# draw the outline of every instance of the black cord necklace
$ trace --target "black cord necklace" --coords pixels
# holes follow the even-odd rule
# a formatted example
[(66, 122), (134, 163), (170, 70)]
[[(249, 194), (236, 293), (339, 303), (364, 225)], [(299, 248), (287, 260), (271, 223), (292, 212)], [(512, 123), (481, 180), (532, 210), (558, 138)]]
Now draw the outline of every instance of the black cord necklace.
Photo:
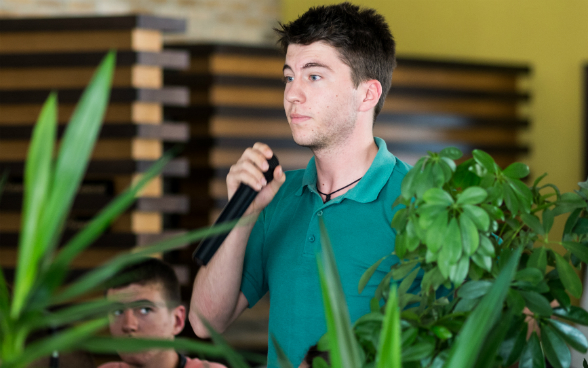
[(356, 183), (362, 179), (362, 177), (360, 177), (360, 178), (347, 185), (332, 192), (327, 194), (322, 192), (318, 189), (318, 184), (317, 182), (316, 188), (319, 193), (326, 196), (325, 203), (331, 200), (331, 195), (344, 189)]

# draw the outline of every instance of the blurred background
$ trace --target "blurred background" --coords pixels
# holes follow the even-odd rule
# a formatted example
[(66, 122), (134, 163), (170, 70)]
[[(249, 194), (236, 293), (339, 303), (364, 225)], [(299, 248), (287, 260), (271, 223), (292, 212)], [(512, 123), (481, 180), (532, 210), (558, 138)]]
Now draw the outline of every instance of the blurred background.
[[(136, 205), (77, 263), (74, 272), (80, 273), (119, 252), (210, 223), (226, 203), (225, 175), (244, 148), (261, 139), (274, 147), (286, 169), (304, 168), (311, 154), (293, 145), (282, 107), (281, 69), (284, 57), (276, 50), (272, 26), (293, 20), (312, 6), (337, 3), (333, 1), (287, 0), (0, 0), (0, 168), (11, 172), (0, 209), (0, 266), (9, 271), (15, 265), (23, 161), (32, 124), (49, 90), (59, 89), (60, 123), (65, 124), (73, 106), (105, 51), (115, 47), (119, 52), (113, 95), (103, 130), (65, 235), (70, 235), (168, 149), (180, 144), (186, 147), (157, 180), (143, 192)], [(352, 2), (377, 9), (387, 19), (397, 43), (398, 65), (384, 110), (375, 125), (375, 134), (386, 139), (392, 153), (411, 163), (428, 151), (455, 144), (467, 154), (474, 148), (485, 149), (504, 167), (515, 160), (527, 163), (531, 169), (530, 181), (547, 172), (546, 180), (567, 193), (587, 177), (586, 128), (588, 116), (588, 2), (581, 0), (556, 1), (518, 0), (373, 0)], [(267, 305), (265, 301), (248, 312), (224, 335), (237, 347), (263, 352), (267, 343)], [(196, 270), (189, 257), (195, 245), (161, 256), (173, 263), (184, 285), (185, 300), (189, 300), (191, 285)], [(559, 240), (565, 219), (557, 221), (551, 236)]]

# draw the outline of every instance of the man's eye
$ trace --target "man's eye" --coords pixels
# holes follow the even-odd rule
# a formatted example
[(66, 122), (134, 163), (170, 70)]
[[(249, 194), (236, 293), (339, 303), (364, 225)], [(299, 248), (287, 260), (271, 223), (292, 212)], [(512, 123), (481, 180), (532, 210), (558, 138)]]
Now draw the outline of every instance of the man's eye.
[(123, 310), (114, 310), (112, 313), (112, 315), (117, 317), (123, 314)]
[(284, 83), (289, 83), (293, 81), (294, 79), (294, 77), (290, 76), (284, 76), (283, 79)]
[(314, 81), (317, 81), (321, 79), (321, 77), (317, 75), (310, 75), (310, 79)]
[(146, 315), (150, 313), (151, 311), (152, 313), (152, 309), (148, 307), (143, 307), (139, 309), (140, 314), (142, 315)]

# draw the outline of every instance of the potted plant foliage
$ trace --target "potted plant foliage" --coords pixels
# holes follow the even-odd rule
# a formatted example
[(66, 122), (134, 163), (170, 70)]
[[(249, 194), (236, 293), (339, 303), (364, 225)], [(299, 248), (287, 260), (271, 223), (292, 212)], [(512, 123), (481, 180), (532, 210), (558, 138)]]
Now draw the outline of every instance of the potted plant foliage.
[[(244, 359), (236, 353), (215, 333), (211, 331), (215, 345), (182, 338), (173, 341), (106, 337), (99, 334), (108, 324), (107, 314), (114, 306), (103, 298), (80, 302), (80, 298), (99, 290), (106, 281), (127, 265), (141, 260), (146, 255), (169, 250), (214, 234), (230, 230), (235, 224), (230, 222), (211, 229), (198, 230), (142, 249), (137, 252), (123, 254), (88, 272), (72, 283), (65, 283), (71, 261), (93, 243), (113, 221), (130, 206), (143, 186), (160, 172), (170, 158), (168, 154), (149, 169), (139, 181), (102, 210), (89, 224), (63, 246), (58, 247), (63, 226), (81, 182), (99, 132), (103, 116), (108, 102), (112, 77), (115, 65), (115, 54), (111, 51), (103, 60), (81, 98), (62, 137), (59, 151), (54, 155), (57, 121), (57, 95), (53, 92), (44, 104), (33, 132), (25, 168), (24, 181), (23, 212), (14, 284), (9, 287), (0, 268), (0, 366), (4, 368), (25, 367), (37, 359), (48, 356), (57, 351), (62, 352), (78, 349), (93, 352), (137, 351), (154, 347), (173, 348), (215, 357), (223, 356), (234, 367), (248, 367)], [(59, 331), (45, 338), (30, 341), (29, 337), (37, 332), (50, 330)], [(249, 359), (260, 360), (251, 355)]]
[[(319, 349), (329, 349), (336, 367), (429, 367), (434, 368), (509, 367), (517, 363), (520, 368), (546, 367), (546, 360), (554, 367), (571, 367), (571, 348), (585, 354), (588, 349), (588, 339), (571, 324), (588, 325), (588, 311), (571, 304), (569, 294), (577, 298), (582, 295), (582, 285), (578, 273), (588, 261), (588, 182), (579, 183), (579, 190), (562, 194), (554, 184), (542, 184), (544, 174), (529, 187), (521, 180), (529, 174), (528, 166), (517, 162), (502, 170), (486, 152), (475, 150), (471, 159), (455, 164), (462, 154), (457, 148), (447, 148), (438, 153), (430, 153), (419, 160), (402, 182), (401, 195), (394, 204), (402, 206), (390, 224), (397, 232), (395, 251), (390, 256), (399, 260), (381, 282), (372, 300), (370, 313), (360, 318), (351, 326), (348, 319), (333, 312), (332, 305), (344, 299), (341, 292), (326, 304), (327, 319), (341, 322), (328, 324), (330, 332), (319, 342)], [(556, 216), (568, 215), (562, 238), (550, 239), (549, 234)], [(360, 293), (382, 260), (365, 272), (359, 283)], [(414, 294), (407, 291), (415, 281), (420, 284), (420, 291)], [(337, 285), (336, 272), (325, 278)], [(328, 240), (322, 253), (330, 254)], [(566, 251), (562, 254), (555, 250), (560, 246)], [(324, 362), (317, 362), (316, 367), (324, 367)]]

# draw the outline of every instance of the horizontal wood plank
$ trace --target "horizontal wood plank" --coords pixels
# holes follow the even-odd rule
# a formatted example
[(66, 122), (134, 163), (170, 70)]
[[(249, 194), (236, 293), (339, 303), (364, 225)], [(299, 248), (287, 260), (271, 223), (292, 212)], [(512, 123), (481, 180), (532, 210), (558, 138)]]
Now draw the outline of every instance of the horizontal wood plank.
[[(113, 88), (110, 93), (110, 103), (130, 103), (134, 102), (157, 103), (165, 105), (174, 105), (179, 106), (188, 105), (190, 91), (185, 87), (143, 88), (122, 88)], [(76, 103), (80, 98), (84, 90), (82, 89), (59, 88), (55, 89), (13, 90), (0, 89), (0, 108), (16, 104), (40, 104), (44, 102), (52, 90), (57, 92), (59, 101), (63, 103)]]
[[(95, 72), (96, 67), (65, 67), (21, 68), (8, 68), (0, 67), (0, 90), (17, 90), (62, 89), (83, 88), (88, 84)], [(156, 66), (136, 65), (128, 67), (116, 67), (112, 83), (113, 88), (125, 88), (125, 87), (158, 89), (163, 87), (163, 76), (161, 68)]]
[[(189, 200), (187, 196), (181, 195), (171, 195), (167, 194), (160, 197), (139, 197), (129, 209), (142, 212), (155, 212), (171, 214), (175, 214), (186, 213), (189, 207)], [(116, 197), (100, 194), (88, 194), (82, 193), (75, 196), (72, 207), (72, 211), (79, 213), (95, 213), (99, 211), (112, 201)], [(0, 212), (19, 212), (22, 205), (22, 193), (10, 193), (10, 195), (4, 195), (0, 204)]]
[[(104, 124), (126, 124), (130, 122), (144, 124), (161, 124), (163, 119), (163, 107), (162, 103), (144, 102), (116, 103), (111, 102), (107, 107), (103, 121)], [(0, 101), (0, 125), (28, 125), (36, 121), (41, 110), (43, 104), (31, 104), (1, 105)], [(73, 112), (76, 105), (68, 103), (59, 103), (58, 108), (58, 121), (60, 124), (68, 122)]]
[[(105, 52), (93, 52), (73, 52), (29, 53), (15, 53), (17, 54), (4, 53), (0, 54), (0, 68), (12, 68), (19, 69), (38, 68), (61, 67), (77, 67), (90, 66), (96, 68), (102, 60), (106, 54)], [(188, 51), (179, 50), (165, 50), (158, 52), (142, 52), (123, 50), (117, 50), (116, 55), (116, 64), (118, 67), (136, 65), (144, 65), (155, 66), (169, 70), (182, 70), (188, 68), (190, 59)]]
[[(160, 234), (163, 230), (163, 218), (161, 213), (157, 212), (146, 212), (132, 211), (124, 213), (115, 220), (111, 225), (109, 230), (113, 233), (132, 233), (155, 234)], [(20, 232), (21, 216), (20, 212), (0, 212), (0, 232)], [(77, 218), (73, 213), (66, 222), (64, 231), (78, 231), (87, 226), (90, 220), (88, 217)]]
[[(91, 176), (131, 175), (135, 173), (141, 173), (145, 172), (156, 162), (152, 160), (132, 160), (90, 160), (86, 173)], [(165, 177), (187, 177), (189, 174), (189, 161), (185, 158), (177, 158), (169, 162), (163, 169), (161, 173)], [(0, 161), (0, 172), (8, 171), (11, 176), (22, 176), (24, 172), (24, 160), (18, 161)]]
[(28, 53), (51, 52), (106, 51), (111, 49), (156, 52), (160, 52), (162, 48), (162, 35), (160, 31), (144, 29), (131, 29), (133, 30), (73, 31), (45, 31), (23, 32), (0, 32), (0, 53)]
[(140, 28), (156, 30), (164, 32), (184, 32), (186, 29), (186, 21), (182, 19), (140, 14), (138, 15), (104, 16), (52, 17), (6, 17), (0, 18), (0, 32), (31, 32), (35, 31), (98, 30), (127, 30), (136, 28)]
[[(147, 160), (155, 160), (160, 158), (163, 153), (163, 145), (162, 141), (154, 139), (143, 139), (135, 138), (133, 139), (103, 139), (97, 141), (91, 156), (93, 160), (118, 160), (122, 159)], [(5, 141), (0, 141), (1, 150), (0, 151), (0, 161), (24, 161), (28, 153), (29, 141), (17, 141), (7, 140)]]
[[(189, 125), (186, 123), (164, 123), (159, 125), (147, 124), (107, 124), (102, 126), (100, 132), (99, 139), (120, 138), (131, 138), (154, 139), (166, 142), (187, 142), (189, 138)], [(33, 129), (33, 125), (0, 125), (0, 140), (29, 140)], [(58, 125), (57, 138), (61, 137), (66, 127), (65, 125)]]

